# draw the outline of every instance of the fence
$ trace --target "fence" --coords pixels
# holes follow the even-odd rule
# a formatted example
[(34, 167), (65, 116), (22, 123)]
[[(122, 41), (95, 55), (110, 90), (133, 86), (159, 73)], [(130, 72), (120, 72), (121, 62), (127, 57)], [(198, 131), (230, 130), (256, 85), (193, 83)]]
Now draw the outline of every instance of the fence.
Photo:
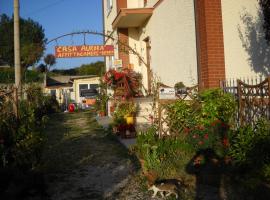
[(263, 118), (270, 120), (270, 76), (264, 80), (261, 77), (238, 80), (231, 80), (221, 81), (221, 87), (225, 92), (233, 94), (237, 102), (236, 124), (238, 127), (250, 124), (253, 126), (255, 125), (258, 119)]
[[(3, 107), (5, 107), (6, 112), (13, 112), (16, 117), (18, 117), (18, 107), (17, 102), (18, 104), (18, 98), (17, 89), (15, 87), (11, 86), (7, 86), (3, 87), (4, 86), (0, 87), (0, 107), (3, 113), (4, 109)], [(5, 106), (6, 106), (7, 103), (11, 103), (13, 105), (13, 109), (14, 110), (10, 111), (6, 110), (7, 109)]]
[[(176, 99), (168, 99), (164, 100), (160, 99), (158, 101), (158, 113), (157, 111), (158, 116), (157, 125), (158, 129), (158, 133), (160, 138), (166, 136), (172, 136), (176, 134), (182, 130), (173, 130), (170, 120), (168, 118), (168, 113), (167, 115), (168, 109), (168, 105), (171, 103), (175, 102), (175, 101), (180, 99), (190, 101), (190, 100), (194, 100), (196, 96), (198, 93), (198, 86), (193, 86), (195, 87), (187, 87), (182, 89), (178, 91), (176, 95)], [(184, 125), (180, 124), (180, 129), (184, 129)], [(193, 111), (196, 112), (196, 110)]]

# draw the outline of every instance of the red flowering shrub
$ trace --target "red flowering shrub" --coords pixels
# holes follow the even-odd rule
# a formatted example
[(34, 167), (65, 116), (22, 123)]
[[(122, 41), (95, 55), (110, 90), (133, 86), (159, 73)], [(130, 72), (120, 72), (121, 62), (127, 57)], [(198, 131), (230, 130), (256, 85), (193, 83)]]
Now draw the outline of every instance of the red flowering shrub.
[(215, 150), (217, 154), (224, 155), (225, 151), (227, 151), (229, 144), (228, 136), (229, 126), (219, 120), (215, 120), (209, 125), (204, 126), (202, 125), (198, 125), (193, 128), (184, 128), (184, 133), (186, 136), (187, 141), (192, 145), (195, 151), (197, 151), (201, 149), (211, 149)]

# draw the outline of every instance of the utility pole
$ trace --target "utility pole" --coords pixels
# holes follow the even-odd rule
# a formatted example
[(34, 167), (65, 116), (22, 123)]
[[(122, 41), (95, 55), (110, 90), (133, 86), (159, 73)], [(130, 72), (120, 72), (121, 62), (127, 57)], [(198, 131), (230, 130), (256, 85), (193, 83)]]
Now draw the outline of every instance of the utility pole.
[(20, 18), (19, 11), (19, 0), (14, 0), (14, 54), (15, 72), (15, 85), (19, 93), (20, 91), (21, 93), (21, 72), (20, 55), (20, 33), (19, 22)]

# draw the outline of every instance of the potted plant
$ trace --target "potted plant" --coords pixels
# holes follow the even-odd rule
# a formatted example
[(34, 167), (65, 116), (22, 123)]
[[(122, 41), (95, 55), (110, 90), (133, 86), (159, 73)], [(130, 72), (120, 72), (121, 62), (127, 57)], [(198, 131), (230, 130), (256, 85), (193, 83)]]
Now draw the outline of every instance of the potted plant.
[(134, 118), (135, 118), (137, 111), (137, 109), (136, 104), (135, 104), (132, 102), (128, 102), (126, 105), (126, 115), (124, 116), (127, 124), (129, 124), (127, 125), (132, 124), (132, 126), (135, 122)]
[(101, 79), (99, 87), (99, 92), (96, 99), (96, 105), (95, 103), (96, 109), (96, 110), (101, 117), (106, 115), (107, 101), (108, 103), (109, 97), (107, 94), (106, 90), (107, 88), (106, 83), (104, 83)]

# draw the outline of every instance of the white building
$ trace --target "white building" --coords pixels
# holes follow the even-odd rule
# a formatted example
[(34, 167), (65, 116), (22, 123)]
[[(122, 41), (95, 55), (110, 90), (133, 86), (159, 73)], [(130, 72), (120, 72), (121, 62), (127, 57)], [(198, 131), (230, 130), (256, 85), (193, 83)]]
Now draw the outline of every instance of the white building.
[[(262, 21), (262, 17), (257, 0), (103, 0), (104, 28), (104, 33), (111, 36), (121, 42), (120, 44), (110, 39), (105, 39), (106, 44), (111, 44), (115, 45), (115, 53), (114, 57), (106, 57), (106, 69), (113, 67), (113, 60), (121, 59), (124, 67), (132, 68), (143, 75), (143, 83), (145, 88), (148, 88), (151, 77), (151, 72), (159, 77), (164, 84), (171, 86), (180, 81), (189, 86), (199, 83), (200, 88), (219, 87), (219, 81), (228, 78), (250, 77), (257, 75), (267, 76), (270, 72), (269, 61), (269, 49), (263, 36)], [(127, 50), (126, 45), (130, 47), (140, 55), (140, 60), (135, 53)]]

